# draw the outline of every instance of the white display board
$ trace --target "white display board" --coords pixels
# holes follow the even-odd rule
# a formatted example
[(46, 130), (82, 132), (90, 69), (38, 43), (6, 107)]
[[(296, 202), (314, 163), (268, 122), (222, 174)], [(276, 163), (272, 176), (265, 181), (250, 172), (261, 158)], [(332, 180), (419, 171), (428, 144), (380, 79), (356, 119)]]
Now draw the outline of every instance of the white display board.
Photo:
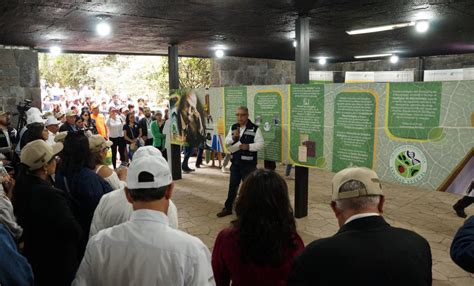
[(425, 70), (424, 73), (424, 81), (428, 82), (431, 81), (456, 81), (463, 80), (464, 76), (464, 69), (448, 69), (444, 70)]
[(345, 83), (360, 83), (371, 82), (375, 82), (375, 73), (373, 72), (345, 72)]
[(310, 71), (309, 74), (309, 79), (310, 81), (329, 82), (333, 82), (333, 72), (331, 71)]
[(465, 68), (467, 69), (463, 69), (463, 80), (474, 80), (474, 68)]
[(410, 71), (389, 71), (375, 72), (375, 82), (414, 82), (414, 71), (412, 70)]

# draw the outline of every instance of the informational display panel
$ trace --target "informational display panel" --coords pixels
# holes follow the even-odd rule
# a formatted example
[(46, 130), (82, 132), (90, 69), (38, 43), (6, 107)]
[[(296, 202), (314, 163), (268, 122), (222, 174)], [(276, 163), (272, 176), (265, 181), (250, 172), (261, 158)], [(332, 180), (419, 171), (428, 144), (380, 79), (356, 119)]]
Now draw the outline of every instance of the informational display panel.
[(389, 83), (387, 123), (387, 129), (390, 135), (399, 139), (405, 139), (428, 140), (429, 138), (437, 135), (439, 125), (441, 104), (441, 93), (442, 83), (438, 82), (420, 83), (415, 84), (399, 83)]
[(376, 102), (376, 96), (370, 92), (356, 91), (349, 91), (340, 93), (336, 95), (334, 109), (334, 129), (332, 170), (336, 172), (350, 166), (355, 166), (372, 168), (374, 157), (375, 143)]
[[(355, 83), (340, 83), (251, 86), (201, 89), (184, 89), (173, 92), (170, 97), (171, 143), (193, 146), (203, 141), (205, 148), (218, 152), (227, 151), (225, 147), (225, 137), (231, 125), (238, 122), (235, 114), (238, 106), (247, 106), (250, 114), (249, 119), (259, 126), (266, 144), (258, 154), (259, 158), (314, 168), (320, 168), (330, 171), (337, 171), (350, 166), (362, 166), (374, 169), (383, 181), (414, 185), (433, 190), (439, 188), (474, 146), (474, 102), (473, 97), (474, 81), (462, 81), (406, 82), (374, 83), (367, 82)], [(464, 69), (464, 76), (472, 71)], [(357, 79), (368, 79), (362, 76)]]
[(290, 148), (289, 146), (291, 160), (297, 165), (315, 167), (320, 167), (324, 165), (323, 149), (324, 145), (324, 85), (320, 84), (310, 84), (308, 85), (291, 85), (290, 94), (290, 109), (289, 113), (290, 119), (290, 123), (289, 127), (290, 133), (289, 138)]
[(258, 92), (254, 98), (254, 108), (255, 124), (258, 125), (261, 131), (265, 142), (263, 150), (259, 152), (259, 157), (266, 160), (277, 161), (282, 161), (282, 97), (280, 93), (272, 91), (266, 92)]
[(247, 106), (247, 87), (224, 87), (224, 102), (225, 118), (225, 122), (226, 132), (228, 132), (230, 128), (236, 121), (236, 117), (235, 115), (238, 108), (242, 106)]

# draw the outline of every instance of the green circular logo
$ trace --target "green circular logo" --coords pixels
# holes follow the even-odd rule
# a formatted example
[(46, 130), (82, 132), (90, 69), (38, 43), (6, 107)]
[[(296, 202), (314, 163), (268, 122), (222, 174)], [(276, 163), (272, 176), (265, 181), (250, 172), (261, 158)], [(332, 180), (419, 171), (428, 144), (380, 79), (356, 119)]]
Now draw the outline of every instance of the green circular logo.
[(399, 181), (405, 184), (413, 184), (419, 182), (424, 176), (426, 172), (427, 168), (427, 163), (426, 158), (421, 150), (417, 147), (410, 145), (405, 145), (397, 148), (392, 152), (390, 159), (390, 169), (393, 176)]

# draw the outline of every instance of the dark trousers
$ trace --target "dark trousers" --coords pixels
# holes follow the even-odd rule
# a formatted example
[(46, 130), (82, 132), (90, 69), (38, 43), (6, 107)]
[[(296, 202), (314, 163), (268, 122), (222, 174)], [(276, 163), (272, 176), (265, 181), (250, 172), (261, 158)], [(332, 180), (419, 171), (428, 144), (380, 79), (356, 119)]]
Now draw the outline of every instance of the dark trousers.
[(231, 210), (235, 199), (236, 198), (238, 189), (241, 181), (242, 181), (251, 173), (255, 170), (256, 170), (256, 165), (245, 166), (232, 164), (230, 168), (230, 179), (227, 199), (225, 203), (225, 208)]
[(182, 164), (182, 170), (189, 169), (188, 162), (190, 157), (191, 157), (195, 150), (195, 147), (186, 146), (184, 149), (184, 153), (185, 153)]
[(474, 203), (474, 197), (466, 196), (465, 196), (459, 200), (454, 206), (454, 208), (458, 209), (463, 210), (469, 206)]
[(204, 149), (200, 147), (198, 149), (196, 163), (195, 162), (196, 166), (200, 166), (202, 164), (203, 158), (202, 160), (203, 154)]
[(120, 160), (123, 162), (127, 161), (126, 160), (126, 156), (125, 151), (126, 147), (125, 140), (123, 137), (118, 137), (116, 138), (108, 138), (112, 141), (113, 145), (111, 146), (112, 156), (112, 162), (114, 169), (116, 168), (117, 154), (117, 148), (120, 155)]

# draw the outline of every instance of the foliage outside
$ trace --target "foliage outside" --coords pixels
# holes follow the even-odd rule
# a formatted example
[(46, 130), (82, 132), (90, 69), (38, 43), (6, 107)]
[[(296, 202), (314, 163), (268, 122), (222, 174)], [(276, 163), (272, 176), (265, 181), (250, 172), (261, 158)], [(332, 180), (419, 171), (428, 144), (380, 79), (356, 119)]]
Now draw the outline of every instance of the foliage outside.
[[(39, 67), (41, 78), (46, 80), (50, 84), (58, 83), (63, 87), (67, 86), (78, 89), (83, 85), (89, 85), (97, 94), (104, 89), (109, 95), (120, 93), (130, 95), (134, 98), (147, 95), (150, 99), (155, 98), (158, 104), (168, 97), (168, 58), (161, 56), (140, 56), (106, 55), (65, 54), (54, 57), (46, 53), (39, 53)], [(179, 58), (179, 65), (180, 87), (195, 88), (210, 86), (211, 74), (211, 66), (210, 59), (198, 58)]]

